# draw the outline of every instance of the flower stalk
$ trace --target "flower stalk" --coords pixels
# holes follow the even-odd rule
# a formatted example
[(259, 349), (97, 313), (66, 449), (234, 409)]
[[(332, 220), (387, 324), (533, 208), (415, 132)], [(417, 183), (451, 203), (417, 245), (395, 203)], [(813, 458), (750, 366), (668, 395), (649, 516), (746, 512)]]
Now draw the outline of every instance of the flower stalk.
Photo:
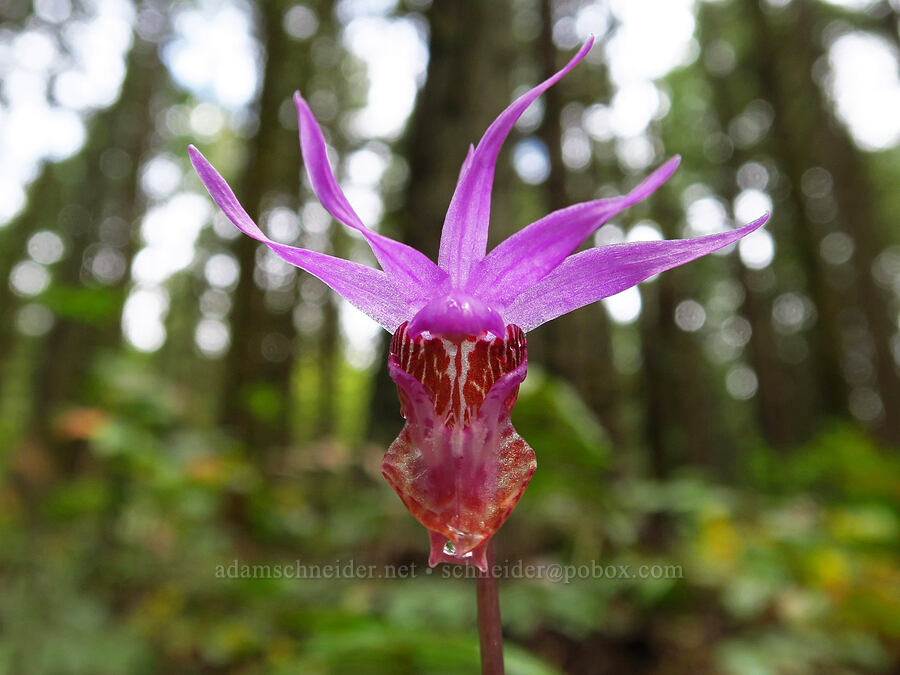
[(504, 669), (502, 635), (502, 627), (500, 613), (498, 586), (498, 581), (494, 573), (494, 555), (493, 540), (489, 540), (486, 545), (486, 551), (487, 571), (479, 571), (476, 580), (476, 591), (482, 675), (504, 675)]

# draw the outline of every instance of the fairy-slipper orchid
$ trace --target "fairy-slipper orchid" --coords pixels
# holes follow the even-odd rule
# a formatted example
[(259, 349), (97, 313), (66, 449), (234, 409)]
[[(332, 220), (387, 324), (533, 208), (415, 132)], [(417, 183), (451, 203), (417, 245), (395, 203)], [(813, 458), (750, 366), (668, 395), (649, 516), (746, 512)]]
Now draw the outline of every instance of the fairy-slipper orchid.
[(693, 239), (623, 243), (572, 253), (597, 229), (621, 211), (647, 197), (674, 173), (680, 158), (669, 159), (627, 195), (577, 204), (554, 212), (525, 227), (490, 251), (486, 252), (493, 175), (500, 148), (519, 117), (535, 99), (577, 65), (593, 45), (590, 39), (563, 69), (514, 101), (490, 126), (476, 147), (469, 149), (444, 222), (437, 265), (421, 252), (367, 228), (340, 189), (328, 160), (324, 137), (305, 100), (296, 93), (301, 151), (314, 192), (333, 217), (365, 236), (382, 270), (269, 240), (243, 209), (227, 184), (194, 146), (188, 148), (192, 164), (215, 202), (241, 231), (265, 244), (284, 260), (311, 273), (393, 334), (388, 369), (397, 385), (406, 424), (384, 458), (383, 473), (413, 515), (430, 531), (431, 566), (443, 561), (473, 564), (485, 570), (484, 546), (514, 508), (536, 468), (534, 452), (515, 431), (509, 417), (526, 370), (525, 333), (550, 320), (631, 287), (652, 276), (732, 244), (767, 222), (768, 214), (739, 229)]

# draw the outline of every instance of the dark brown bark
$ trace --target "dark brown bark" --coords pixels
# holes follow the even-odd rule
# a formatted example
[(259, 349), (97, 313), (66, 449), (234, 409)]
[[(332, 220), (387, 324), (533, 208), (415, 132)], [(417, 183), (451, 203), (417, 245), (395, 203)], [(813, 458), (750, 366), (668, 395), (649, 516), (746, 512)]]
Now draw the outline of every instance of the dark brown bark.
[(672, 422), (671, 393), (674, 384), (666, 365), (670, 363), (665, 344), (665, 336), (668, 331), (667, 316), (671, 316), (672, 304), (670, 294), (667, 289), (642, 290), (641, 342), (642, 364), (644, 439), (647, 446), (649, 474), (658, 481), (668, 476), (675, 461), (670, 432), (674, 430)]
[(835, 135), (834, 142), (825, 147), (828, 153), (826, 160), (835, 180), (836, 196), (844, 218), (853, 236), (855, 251), (852, 259), (857, 281), (857, 300), (865, 318), (865, 323), (871, 337), (872, 358), (875, 368), (875, 384), (880, 395), (884, 411), (878, 424), (882, 437), (895, 445), (900, 445), (900, 381), (890, 346), (896, 327), (891, 319), (890, 302), (883, 289), (876, 284), (873, 273), (876, 259), (885, 247), (881, 233), (886, 231), (886, 224), (879, 222), (865, 175), (865, 168), (861, 165), (858, 152), (846, 138)]
[[(814, 381), (818, 386), (802, 387), (790, 376), (788, 366), (777, 358), (777, 346), (771, 318), (772, 292), (760, 290), (758, 276), (762, 273), (747, 269), (742, 263), (735, 261), (736, 275), (744, 288), (745, 300), (741, 308), (753, 331), (747, 347), (749, 360), (757, 377), (756, 416), (763, 438), (774, 447), (782, 447), (808, 438), (811, 432), (808, 410), (812, 405), (808, 399), (820, 399), (819, 389), (828, 379), (836, 375), (838, 366), (833, 342), (816, 334), (818, 340), (812, 362), (821, 363), (825, 367), (815, 369)], [(751, 88), (749, 95), (739, 83), (752, 81), (767, 94), (771, 93), (771, 84), (761, 83), (753, 71), (754, 63), (739, 63), (730, 77), (710, 76), (709, 81), (713, 93), (712, 104), (720, 124), (725, 127), (741, 112), (758, 92)], [(826, 291), (821, 284), (819, 260), (809, 253), (809, 243), (802, 234), (797, 249), (807, 275), (814, 301), (826, 305), (825, 327), (835, 328), (826, 312), (836, 303), (834, 297), (825, 297)], [(752, 150), (736, 149), (717, 173), (716, 190), (731, 204), (738, 194), (737, 171), (744, 162), (759, 158)], [(805, 217), (795, 192), (790, 191), (790, 209), (776, 209), (777, 223), (768, 225), (790, 233), (809, 233), (810, 223), (796, 224), (794, 219)], [(701, 40), (707, 45), (719, 32), (722, 11), (717, 8), (706, 5), (700, 8), (699, 23)], [(785, 156), (786, 150), (779, 141), (774, 150), (781, 160), (796, 163), (794, 158)]]
[(336, 411), (337, 383), (339, 359), (339, 319), (337, 306), (332, 301), (327, 301), (323, 306), (323, 319), (322, 326), (317, 337), (318, 345), (318, 368), (319, 372), (318, 405), (315, 430), (317, 437), (324, 438), (333, 435), (336, 429)]
[[(654, 478), (663, 479), (675, 468), (686, 463), (711, 464), (717, 461), (722, 448), (720, 421), (716, 409), (716, 402), (707, 385), (703, 366), (705, 358), (695, 337), (680, 330), (674, 320), (676, 307), (681, 299), (694, 295), (691, 269), (678, 269), (663, 273), (653, 282), (641, 285), (642, 313), (640, 324), (642, 363), (642, 383), (645, 407), (643, 420), (645, 441), (649, 451), (649, 468)], [(663, 236), (667, 239), (677, 238), (676, 224), (680, 215), (666, 186), (653, 197), (655, 210), (660, 220)]]
[[(786, 68), (780, 65), (781, 38), (776, 34), (758, 3), (748, 0), (751, 14), (749, 24), (754, 30), (755, 41), (760, 45), (753, 58), (763, 95), (774, 107), (771, 150), (775, 159), (786, 174), (791, 186), (787, 202), (794, 217), (788, 232), (793, 234), (796, 253), (806, 274), (808, 291), (818, 313), (819, 330), (811, 334), (811, 363), (815, 380), (815, 394), (819, 400), (819, 409), (826, 415), (838, 415), (846, 411), (848, 387), (840, 372), (841, 352), (841, 330), (838, 316), (841, 300), (828, 280), (830, 272), (818, 252), (822, 234), (816, 224), (800, 191), (804, 172), (813, 165), (810, 131), (817, 123), (811, 117), (823, 115), (821, 96), (811, 80), (812, 63), (815, 57), (809, 53), (813, 36), (794, 25), (789, 29), (792, 61), (800, 61), (795, 67), (798, 74), (793, 83), (785, 82)], [(815, 110), (798, 109), (801, 99), (804, 105), (813, 104)], [(782, 212), (777, 217), (782, 218), (786, 215)]]
[[(230, 322), (232, 339), (226, 359), (220, 418), (221, 423), (232, 430), (244, 441), (260, 452), (286, 444), (290, 439), (291, 379), (294, 360), (295, 331), (291, 319), (291, 303), (279, 303), (279, 308), (271, 309), (266, 300), (266, 291), (257, 284), (255, 272), (259, 243), (247, 237), (240, 237), (234, 245), (242, 275), (234, 292)], [(258, 37), (266, 49), (261, 92), (257, 107), (259, 119), (258, 129), (248, 143), (246, 160), (236, 193), (252, 217), (257, 217), (276, 200), (278, 204), (295, 209), (299, 207), (300, 158), (295, 133), (281, 125), (280, 112), (296, 89), (303, 88), (311, 74), (308, 45), (294, 41), (282, 28), (282, 16), (291, 3), (279, 1), (258, 4), (257, 25)], [(293, 287), (277, 291), (294, 295)]]
[[(759, 291), (753, 277), (757, 272), (748, 269), (739, 261), (735, 263), (737, 274), (745, 290), (745, 297), (742, 310), (751, 327), (752, 333), (748, 345), (749, 359), (758, 380), (756, 416), (762, 436), (772, 447), (782, 448), (807, 439), (811, 431), (808, 425), (798, 424), (797, 418), (806, 406), (800, 399), (797, 384), (791, 382), (788, 374), (777, 360), (777, 349), (771, 321), (771, 299), (768, 294)], [(804, 393), (807, 397), (816, 395), (807, 389)]]
[[(762, 80), (771, 84), (770, 96), (776, 111), (774, 128), (778, 144), (788, 151), (784, 159), (794, 191), (800, 187), (804, 170), (817, 165), (824, 167), (834, 179), (833, 195), (837, 206), (834, 226), (846, 230), (856, 243), (852, 261), (856, 272), (856, 301), (864, 319), (862, 329), (869, 334), (875, 375), (870, 382), (878, 392), (886, 411), (900, 410), (900, 383), (890, 351), (890, 340), (893, 330), (890, 324), (887, 297), (873, 280), (872, 265), (882, 248), (887, 226), (878, 222), (872, 204), (871, 191), (859, 153), (845, 129), (834, 120), (821, 91), (812, 80), (814, 64), (821, 54), (816, 32), (820, 27), (817, 5), (805, 0), (795, 2), (790, 14), (776, 27), (754, 0), (748, 0), (756, 33)], [(824, 329), (818, 333), (822, 341), (819, 354), (820, 392), (825, 402), (825, 411), (846, 410), (848, 386), (840, 372), (842, 333), (839, 324), (842, 317), (836, 315), (838, 305), (828, 294), (828, 270), (817, 252), (822, 232), (817, 232), (811, 218), (804, 212), (801, 249), (806, 255), (806, 266), (812, 276), (811, 291)], [(900, 417), (889, 414), (881, 416), (877, 426), (884, 439), (900, 444)], [(786, 58), (788, 48), (797, 68), (790, 70), (777, 66)], [(806, 203), (798, 197), (802, 209)]]
[(18, 335), (15, 322), (15, 317), (21, 303), (14, 293), (9, 282), (11, 271), (18, 261), (24, 256), (28, 239), (45, 223), (53, 223), (61, 207), (58, 178), (54, 166), (47, 166), (28, 191), (28, 201), (26, 209), (0, 232), (0, 279), (5, 280), (0, 285), (0, 396), (3, 395), (9, 382), (10, 361), (13, 355), (13, 347)]
[[(54, 217), (66, 242), (66, 256), (54, 270), (54, 287), (64, 289), (86, 288), (111, 293), (118, 305), (98, 321), (59, 313), (43, 344), (44, 352), (54, 357), (40, 360), (34, 372), (32, 436), (42, 442), (51, 441), (51, 419), (63, 406), (75, 402), (99, 351), (120, 345), (121, 335), (119, 321), (127, 274), (104, 290), (92, 278), (86, 254), (100, 239), (100, 224), (121, 223), (119, 233), (104, 232), (105, 237), (122, 242), (120, 252), (130, 261), (134, 233), (132, 229), (142, 209), (138, 186), (141, 159), (151, 143), (153, 111), (151, 98), (165, 72), (156, 52), (156, 45), (137, 39), (128, 60), (126, 77), (119, 103), (95, 118), (84, 150), (76, 157), (51, 171), (50, 183), (56, 186)], [(126, 171), (120, 173), (104, 170), (104, 159), (111, 150), (121, 152)], [(45, 207), (38, 202), (39, 213)]]

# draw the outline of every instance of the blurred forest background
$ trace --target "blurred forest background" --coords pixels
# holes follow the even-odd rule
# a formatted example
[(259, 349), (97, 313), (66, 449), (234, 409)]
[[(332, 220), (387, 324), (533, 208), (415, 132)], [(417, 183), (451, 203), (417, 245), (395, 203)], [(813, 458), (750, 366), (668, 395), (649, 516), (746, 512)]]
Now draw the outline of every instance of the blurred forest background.
[[(695, 236), (743, 224), (771, 208), (770, 225), (733, 247), (542, 327), (529, 336), (530, 371), (512, 420), (536, 451), (540, 470), (496, 541), (498, 559), (533, 563), (676, 564), (683, 579), (504, 580), (501, 595), (509, 673), (777, 674), (898, 672), (900, 668), (900, 78), (897, 0), (608, 0), (459, 0), (266, 0), (1, 0), (0, 19), (0, 672), (16, 674), (227, 673), (472, 673), (478, 664), (473, 582), (425, 575), (428, 538), (379, 474), (380, 457), (403, 423), (384, 361), (389, 336), (305, 273), (299, 273), (235, 230), (214, 207), (188, 165), (186, 146), (195, 142), (273, 239), (375, 264), (360, 239), (337, 227), (311, 195), (299, 157), (292, 92), (301, 89), (327, 132), (341, 182), (366, 223), (436, 256), (441, 222), (465, 151), (512, 98), (557, 69), (591, 32), (599, 39), (589, 58), (524, 115), (500, 159), (492, 220), (493, 243), (554, 208), (624, 192), (669, 155), (682, 154), (682, 168), (658, 194), (598, 231), (595, 243)], [(417, 564), (415, 579), (216, 579), (215, 567), (240, 563)]]

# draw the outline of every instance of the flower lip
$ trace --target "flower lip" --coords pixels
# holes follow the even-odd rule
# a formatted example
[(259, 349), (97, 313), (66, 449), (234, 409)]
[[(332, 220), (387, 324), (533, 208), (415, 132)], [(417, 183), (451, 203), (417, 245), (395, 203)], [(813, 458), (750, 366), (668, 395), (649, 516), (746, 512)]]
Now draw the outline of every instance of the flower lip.
[(458, 290), (454, 290), (447, 294), (436, 297), (426, 304), (411, 320), (408, 329), (411, 336), (415, 337), (426, 331), (432, 334), (452, 338), (467, 336), (476, 336), (486, 331), (498, 336), (505, 335), (505, 324), (499, 312), (478, 298)]

